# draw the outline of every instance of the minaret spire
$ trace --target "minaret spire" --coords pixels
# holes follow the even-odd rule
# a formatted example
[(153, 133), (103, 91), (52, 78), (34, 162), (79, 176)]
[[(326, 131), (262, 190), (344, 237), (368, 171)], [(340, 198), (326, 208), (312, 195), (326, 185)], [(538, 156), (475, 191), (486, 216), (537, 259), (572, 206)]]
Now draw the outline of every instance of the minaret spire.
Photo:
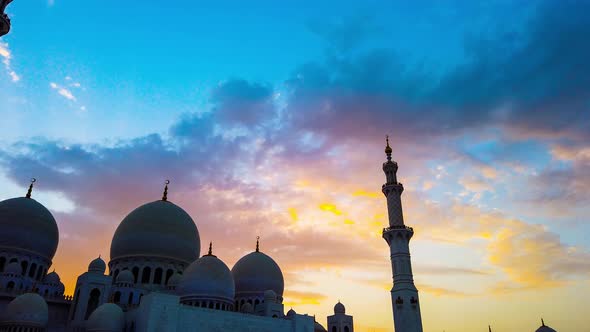
[(542, 324), (542, 326), (545, 326), (544, 320), (545, 319), (541, 318)]
[(260, 236), (257, 236), (256, 247), (256, 252), (259, 252), (259, 244)]
[(212, 256), (212, 242), (211, 240), (209, 247), (208, 255), (211, 256)]
[(25, 197), (30, 199), (32, 194), (33, 186), (34, 188), (34, 183), (36, 182), (36, 178), (32, 178), (26, 195), (27, 196)]
[(488, 324), (489, 332), (492, 332), (490, 324), (489, 326)]
[(162, 198), (162, 201), (167, 201), (168, 189), (168, 185), (170, 184), (170, 180), (166, 180), (165, 182), (165, 186)]
[(423, 332), (418, 291), (414, 284), (411, 262), (409, 243), (414, 233), (413, 229), (405, 225), (404, 221), (401, 198), (404, 188), (397, 180), (398, 163), (392, 160), (392, 149), (389, 143), (389, 136), (387, 136), (385, 151), (387, 159), (383, 164), (383, 168), (386, 178), (386, 182), (382, 187), (382, 192), (386, 196), (389, 222), (388, 227), (383, 229), (383, 237), (389, 245), (393, 277), (393, 287), (391, 291), (395, 331), (410, 332)]

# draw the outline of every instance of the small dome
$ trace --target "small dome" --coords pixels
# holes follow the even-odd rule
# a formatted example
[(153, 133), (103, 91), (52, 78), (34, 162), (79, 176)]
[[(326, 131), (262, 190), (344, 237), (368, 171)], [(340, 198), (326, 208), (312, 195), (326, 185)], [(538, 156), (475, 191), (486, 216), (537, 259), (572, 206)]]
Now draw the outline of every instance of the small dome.
[(242, 313), (251, 314), (254, 312), (254, 308), (253, 308), (252, 304), (248, 303), (244, 303), (246, 304), (242, 305), (241, 310)]
[(273, 290), (277, 296), (282, 297), (284, 289), (284, 281), (282, 271), (276, 262), (269, 256), (261, 252), (255, 251), (243, 257), (236, 263), (232, 269), (232, 274), (235, 280), (236, 296), (263, 296), (264, 292), (268, 290)]
[(60, 282), (60, 278), (58, 274), (54, 271), (45, 276), (43, 280), (44, 283), (49, 284), (59, 284)]
[(314, 332), (327, 332), (327, 331), (320, 323), (316, 322), (314, 322)]
[(118, 305), (110, 303), (105, 303), (98, 307), (90, 316), (86, 324), (86, 331), (91, 332), (120, 332), (123, 330), (125, 322), (124, 314), (122, 310)]
[(292, 308), (287, 312), (286, 316), (288, 317), (292, 317), (296, 315), (296, 313)]
[(34, 253), (50, 260), (54, 257), (59, 241), (59, 236), (57, 224), (53, 216), (44, 206), (33, 199), (24, 197), (5, 200), (0, 202), (0, 230), (0, 248), (20, 249)]
[(95, 259), (89, 264), (88, 269), (89, 272), (95, 272), (99, 273), (104, 274), (106, 270), (106, 264), (104, 260), (99, 256), (99, 257)]
[(338, 302), (334, 307), (334, 313), (337, 314), (345, 314), (345, 307), (342, 303)]
[(8, 304), (4, 313), (3, 322), (7, 324), (11, 324), (29, 327), (45, 327), (48, 322), (48, 306), (44, 299), (39, 295), (35, 293), (26, 293), (17, 297)]
[(2, 273), (19, 275), (22, 273), (22, 268), (20, 264), (16, 262), (12, 262), (7, 265)]
[(110, 256), (111, 260), (128, 257), (140, 256), (169, 258), (189, 264), (199, 258), (200, 248), (200, 240), (197, 228), (193, 220), (183, 209), (168, 201), (156, 201), (139, 207), (125, 217), (116, 230), (111, 245)]
[(273, 303), (277, 302), (277, 294), (272, 290), (268, 290), (264, 292), (264, 296), (265, 302), (269, 303)]
[(557, 331), (550, 327), (545, 325), (544, 321), (542, 319), (542, 326), (537, 329), (536, 332), (555, 332)]
[(172, 275), (168, 281), (167, 285), (170, 286), (176, 286), (180, 283), (182, 279), (182, 275), (178, 273), (174, 273), (176, 274)]
[(184, 298), (220, 298), (231, 303), (234, 302), (235, 289), (234, 282), (232, 275), (228, 267), (219, 259), (215, 256), (211, 255), (205, 255), (188, 266), (184, 273), (182, 278), (177, 288), (177, 293), (181, 295), (181, 300)]
[(134, 280), (135, 280), (134, 276), (131, 271), (127, 270), (123, 270), (117, 275), (116, 282), (117, 283), (123, 283), (130, 284), (134, 284)]

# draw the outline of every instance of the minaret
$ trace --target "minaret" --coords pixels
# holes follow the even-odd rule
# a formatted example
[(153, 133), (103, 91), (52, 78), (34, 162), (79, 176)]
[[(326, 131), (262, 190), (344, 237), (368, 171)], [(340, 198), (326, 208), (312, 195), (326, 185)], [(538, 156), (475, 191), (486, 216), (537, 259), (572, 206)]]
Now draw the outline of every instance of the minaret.
[(394, 326), (396, 332), (423, 332), (420, 310), (420, 306), (417, 289), (414, 285), (409, 247), (409, 242), (414, 233), (412, 228), (405, 226), (403, 216), (401, 200), (401, 195), (404, 189), (402, 184), (397, 181), (397, 176), (398, 164), (391, 158), (392, 150), (387, 136), (387, 145), (385, 149), (387, 160), (383, 165), (383, 170), (386, 176), (386, 182), (382, 187), (382, 191), (386, 197), (388, 210), (389, 222), (389, 227), (383, 229), (383, 237), (387, 242), (390, 248), (390, 253), (393, 275), (393, 287), (391, 291), (392, 299)]
[(0, 37), (7, 34), (10, 30), (11, 25), (9, 17), (4, 12), (4, 11), (6, 7), (12, 0), (0, 0)]

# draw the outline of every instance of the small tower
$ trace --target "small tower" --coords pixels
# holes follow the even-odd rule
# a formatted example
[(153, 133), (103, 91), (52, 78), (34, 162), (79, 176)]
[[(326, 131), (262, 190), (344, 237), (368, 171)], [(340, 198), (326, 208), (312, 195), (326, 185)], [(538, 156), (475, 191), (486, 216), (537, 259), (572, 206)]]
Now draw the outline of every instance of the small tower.
[(387, 160), (382, 166), (386, 177), (386, 182), (382, 187), (382, 192), (386, 195), (389, 221), (389, 227), (383, 229), (383, 236), (390, 248), (390, 253), (393, 275), (393, 287), (391, 291), (395, 332), (423, 332), (418, 291), (414, 284), (409, 247), (409, 243), (414, 233), (412, 227), (405, 227), (401, 199), (401, 195), (404, 189), (403, 185), (397, 181), (398, 164), (391, 157), (392, 151), (387, 137), (387, 145), (385, 149)]
[(11, 25), (10, 20), (10, 19), (7, 14), (4, 13), (6, 6), (13, 0), (0, 0), (0, 37), (7, 34), (10, 30)]
[(353, 316), (346, 315), (345, 306), (339, 301), (334, 307), (334, 315), (327, 317), (327, 324), (329, 332), (354, 332)]

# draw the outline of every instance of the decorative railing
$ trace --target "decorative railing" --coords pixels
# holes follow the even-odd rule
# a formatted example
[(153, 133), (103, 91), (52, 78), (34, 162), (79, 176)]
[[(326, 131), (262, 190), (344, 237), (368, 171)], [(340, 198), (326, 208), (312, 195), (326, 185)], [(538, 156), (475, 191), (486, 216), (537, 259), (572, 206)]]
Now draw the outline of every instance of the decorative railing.
[[(34, 292), (30, 289), (18, 289), (2, 288), (0, 291), (0, 296), (5, 296), (16, 297), (23, 294)], [(37, 294), (41, 295), (44, 299), (52, 301), (69, 302), (73, 301), (73, 296), (69, 295), (63, 295), (47, 294), (36, 292)]]
[(395, 225), (385, 228), (383, 228), (383, 233), (384, 233), (395, 230), (407, 230), (413, 232), (413, 229), (414, 228), (403, 225)]

